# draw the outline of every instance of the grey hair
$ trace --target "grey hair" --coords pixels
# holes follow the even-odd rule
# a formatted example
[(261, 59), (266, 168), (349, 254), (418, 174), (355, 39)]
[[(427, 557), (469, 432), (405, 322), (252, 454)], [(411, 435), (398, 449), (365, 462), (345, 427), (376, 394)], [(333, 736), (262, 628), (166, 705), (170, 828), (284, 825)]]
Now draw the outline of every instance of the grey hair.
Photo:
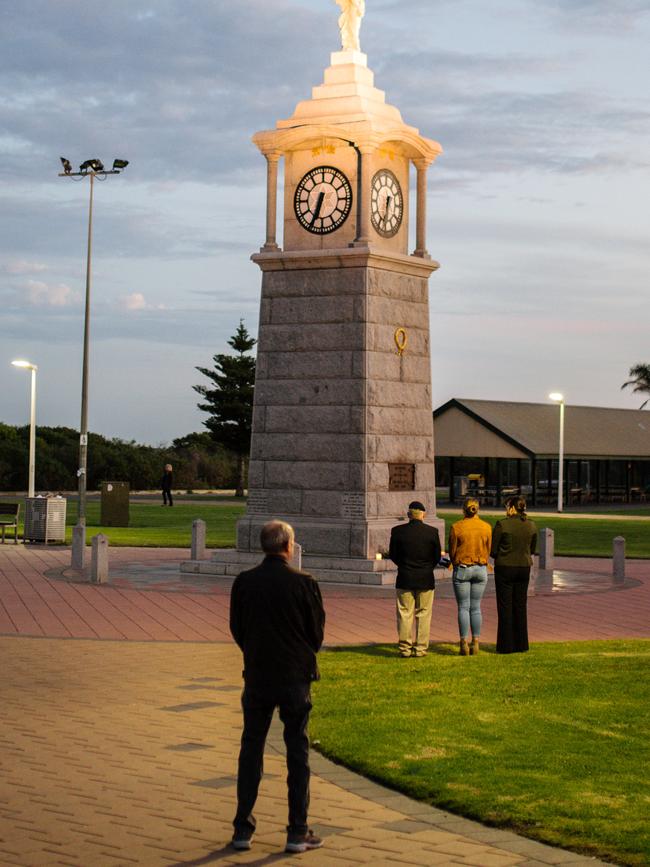
[(260, 535), (260, 541), (263, 552), (267, 554), (277, 554), (287, 550), (294, 539), (294, 532), (292, 527), (287, 523), (279, 520), (275, 520), (267, 523), (263, 526)]

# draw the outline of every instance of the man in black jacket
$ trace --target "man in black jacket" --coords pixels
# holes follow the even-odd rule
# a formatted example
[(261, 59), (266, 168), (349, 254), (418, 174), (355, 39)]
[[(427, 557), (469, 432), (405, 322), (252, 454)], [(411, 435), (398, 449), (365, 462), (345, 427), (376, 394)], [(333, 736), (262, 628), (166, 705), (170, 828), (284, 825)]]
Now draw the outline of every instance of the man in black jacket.
[[(410, 502), (408, 514), (409, 522), (394, 527), (391, 532), (389, 558), (398, 565), (396, 585), (397, 593), (397, 616), (399, 652), (403, 658), (425, 656), (428, 650), (431, 617), (435, 583), (434, 570), (441, 557), (441, 545), (437, 529), (424, 523), (425, 507), (420, 501)], [(416, 624), (415, 645), (412, 639), (413, 620)]]
[(286, 851), (297, 853), (320, 847), (323, 842), (309, 830), (307, 823), (309, 800), (309, 744), (307, 726), (311, 708), (310, 683), (319, 678), (316, 655), (323, 641), (325, 616), (319, 586), (311, 576), (290, 566), (294, 548), (294, 534), (291, 526), (281, 521), (272, 521), (263, 526), (261, 533), (261, 546), (266, 558), (256, 568), (243, 572), (236, 578), (231, 591), (230, 630), (244, 657), (244, 690), (242, 696), (244, 723), (239, 760), (237, 790), (237, 811), (234, 821), (233, 848), (240, 850), (250, 849), (256, 823), (252, 814), (262, 776), (264, 747), (275, 707), (279, 707), (287, 753), (289, 817)]

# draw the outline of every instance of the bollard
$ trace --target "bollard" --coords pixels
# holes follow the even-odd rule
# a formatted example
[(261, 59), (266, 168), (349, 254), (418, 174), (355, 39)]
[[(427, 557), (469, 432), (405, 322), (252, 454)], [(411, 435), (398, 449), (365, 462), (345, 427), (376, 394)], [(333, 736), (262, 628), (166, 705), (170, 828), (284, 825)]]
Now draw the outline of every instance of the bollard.
[(544, 528), (540, 530), (539, 568), (539, 569), (545, 571), (554, 569), (554, 531), (549, 528)]
[(625, 581), (625, 538), (621, 536), (618, 536), (613, 539), (613, 581), (617, 584), (623, 584)]
[(77, 524), (72, 531), (72, 546), (71, 567), (82, 571), (85, 565), (86, 553), (86, 526)]
[(200, 519), (195, 519), (192, 524), (191, 556), (191, 560), (201, 560), (205, 558), (206, 544), (206, 522)]
[(292, 559), (290, 565), (294, 568), (298, 570), (302, 570), (302, 546), (298, 543), (294, 541), (294, 550)]
[(98, 534), (91, 539), (91, 583), (106, 583), (108, 580), (109, 569), (108, 562), (108, 553), (109, 539), (103, 534)]

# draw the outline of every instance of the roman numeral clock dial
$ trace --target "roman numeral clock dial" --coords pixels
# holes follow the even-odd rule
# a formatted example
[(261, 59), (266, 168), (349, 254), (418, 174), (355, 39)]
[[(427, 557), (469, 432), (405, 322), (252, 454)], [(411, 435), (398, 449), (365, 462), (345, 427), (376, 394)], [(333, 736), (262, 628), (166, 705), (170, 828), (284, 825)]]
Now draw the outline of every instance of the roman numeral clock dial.
[(393, 237), (398, 231), (402, 222), (403, 210), (403, 196), (399, 182), (394, 174), (390, 170), (382, 169), (375, 174), (372, 180), (371, 193), (371, 220), (376, 231), (382, 236), (388, 238)]
[(352, 191), (350, 183), (346, 176), (336, 168), (328, 166), (321, 166), (311, 170), (302, 178), (297, 187), (294, 198), (294, 208), (297, 219), (304, 229), (315, 234), (327, 234), (336, 230), (344, 223), (350, 212), (352, 204)]

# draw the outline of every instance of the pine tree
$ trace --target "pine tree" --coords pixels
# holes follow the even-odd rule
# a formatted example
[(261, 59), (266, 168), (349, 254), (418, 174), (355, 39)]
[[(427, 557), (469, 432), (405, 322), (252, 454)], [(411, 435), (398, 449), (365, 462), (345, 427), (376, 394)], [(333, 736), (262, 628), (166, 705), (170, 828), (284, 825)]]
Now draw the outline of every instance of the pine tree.
[(211, 380), (211, 386), (195, 385), (194, 389), (205, 401), (198, 404), (198, 409), (211, 415), (203, 422), (216, 442), (235, 453), (237, 457), (237, 475), (236, 496), (244, 496), (244, 468), (250, 449), (255, 370), (255, 357), (247, 355), (258, 341), (250, 337), (241, 319), (239, 327), (228, 343), (235, 351), (237, 355), (217, 354), (213, 355), (214, 369), (196, 367), (198, 371)]

